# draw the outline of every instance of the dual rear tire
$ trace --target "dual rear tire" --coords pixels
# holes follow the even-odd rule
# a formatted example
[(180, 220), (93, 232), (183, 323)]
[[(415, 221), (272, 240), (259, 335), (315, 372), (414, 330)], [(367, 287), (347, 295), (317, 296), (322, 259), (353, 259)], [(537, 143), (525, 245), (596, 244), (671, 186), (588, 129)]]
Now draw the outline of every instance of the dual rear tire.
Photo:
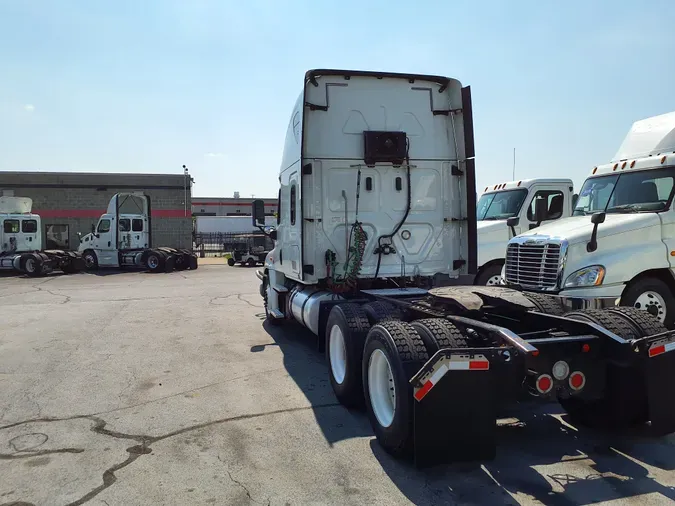
[(329, 365), (330, 379), (333, 390), (340, 403), (351, 408), (364, 406), (379, 443), (386, 451), (395, 456), (410, 454), (413, 444), (412, 427), (413, 407), (413, 388), (409, 381), (411, 377), (408, 371), (417, 370), (438, 350), (444, 348), (461, 348), (467, 346), (467, 337), (449, 321), (437, 317), (408, 323), (394, 317), (397, 313), (393, 307), (385, 303), (376, 302), (362, 305), (350, 303), (340, 304), (331, 309), (326, 328), (326, 353)]

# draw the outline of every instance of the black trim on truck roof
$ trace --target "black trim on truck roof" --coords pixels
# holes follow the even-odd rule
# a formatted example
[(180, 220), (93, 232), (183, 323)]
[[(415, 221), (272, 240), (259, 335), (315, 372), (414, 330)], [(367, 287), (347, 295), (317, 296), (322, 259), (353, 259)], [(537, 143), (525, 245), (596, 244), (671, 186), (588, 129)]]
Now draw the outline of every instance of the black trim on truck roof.
[(367, 71), (355, 70), (325, 69), (313, 69), (306, 72), (305, 77), (305, 82), (310, 82), (312, 85), (317, 86), (316, 77), (326, 75), (339, 76), (343, 76), (347, 79), (352, 76), (368, 77), (405, 79), (413, 82), (417, 80), (429, 81), (437, 83), (441, 85), (438, 91), (441, 92), (445, 91), (449, 83), (454, 79), (442, 76), (386, 72)]
[(476, 197), (475, 166), (475, 154), (473, 122), (471, 90), (470, 86), (462, 87), (462, 104), (463, 122), (466, 168), (466, 184), (468, 251), (468, 274), (477, 274), (477, 250), (478, 246), (477, 231)]

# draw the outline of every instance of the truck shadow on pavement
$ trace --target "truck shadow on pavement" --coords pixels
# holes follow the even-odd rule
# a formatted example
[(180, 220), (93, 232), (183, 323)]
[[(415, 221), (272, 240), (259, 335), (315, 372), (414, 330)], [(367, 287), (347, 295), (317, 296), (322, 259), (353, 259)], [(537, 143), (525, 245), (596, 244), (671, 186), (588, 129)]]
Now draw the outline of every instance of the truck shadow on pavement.
[[(659, 495), (657, 501), (675, 500), (675, 438), (650, 438), (637, 432), (618, 434), (601, 433), (572, 426), (557, 403), (541, 404), (524, 403), (508, 413), (512, 421), (500, 421), (497, 438), (497, 457), (492, 461), (443, 465), (421, 470), (414, 468), (411, 462), (395, 460), (378, 445), (364, 411), (348, 410), (339, 405), (331, 390), (325, 357), (316, 349), (316, 337), (307, 330), (294, 323), (275, 328), (266, 322), (262, 325), (274, 342), (252, 347), (251, 352), (261, 352), (268, 346), (280, 346), (285, 368), (314, 408), (315, 419), (329, 445), (346, 438), (371, 437), (370, 446), (373, 454), (389, 478), (413, 504), (476, 504), (505, 505), (539, 502), (549, 505), (564, 506), (630, 498), (642, 502), (638, 496), (649, 494)], [(333, 404), (349, 416), (336, 418), (334, 409), (324, 409)]]

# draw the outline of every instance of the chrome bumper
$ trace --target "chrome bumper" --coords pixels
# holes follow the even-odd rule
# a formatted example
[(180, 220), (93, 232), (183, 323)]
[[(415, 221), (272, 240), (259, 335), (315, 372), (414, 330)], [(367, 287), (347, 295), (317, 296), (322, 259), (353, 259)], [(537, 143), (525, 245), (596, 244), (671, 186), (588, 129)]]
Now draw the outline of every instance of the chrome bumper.
[(611, 307), (619, 305), (619, 298), (613, 297), (600, 297), (586, 298), (574, 297), (558, 296), (568, 310), (591, 309), (602, 309), (607, 307)]

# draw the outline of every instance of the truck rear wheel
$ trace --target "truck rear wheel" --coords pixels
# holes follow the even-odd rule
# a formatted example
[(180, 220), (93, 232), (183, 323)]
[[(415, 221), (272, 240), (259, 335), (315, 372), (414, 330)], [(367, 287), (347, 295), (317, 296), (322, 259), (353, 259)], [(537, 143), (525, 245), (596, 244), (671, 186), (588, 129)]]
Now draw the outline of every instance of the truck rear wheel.
[(659, 321), (657, 317), (646, 311), (632, 307), (627, 307), (617, 306), (607, 308), (606, 311), (622, 315), (631, 323), (637, 327), (642, 337), (652, 336), (664, 332), (668, 330), (663, 323)]
[(553, 296), (538, 293), (528, 292), (523, 292), (523, 295), (531, 302), (535, 305), (537, 311), (546, 314), (556, 316), (563, 316), (566, 311), (565, 307), (561, 299)]
[[(619, 429), (631, 427), (646, 423), (648, 414), (643, 373), (636, 367), (608, 364), (603, 396), (599, 399), (587, 400), (575, 396), (565, 399), (559, 398), (560, 404), (568, 413), (572, 420), (586, 426), (597, 428), (610, 428)], [(635, 339), (640, 337), (638, 329), (620, 314), (612, 311), (589, 309), (569, 312), (565, 316), (570, 318), (597, 324), (624, 339)]]
[(417, 332), (424, 343), (430, 357), (440, 349), (453, 348), (464, 348), (468, 347), (467, 338), (453, 323), (441, 318), (431, 318), (413, 321), (411, 325)]
[(367, 317), (370, 324), (374, 325), (383, 321), (401, 320), (401, 312), (394, 306), (386, 302), (378, 301), (373, 301), (363, 305), (363, 310)]
[(425, 345), (415, 329), (408, 323), (397, 321), (385, 321), (372, 327), (367, 335), (363, 359), (363, 376), (367, 415), (379, 443), (386, 451), (394, 456), (407, 456), (413, 449), (413, 389), (409, 382), (410, 378), (406, 372), (405, 364), (412, 362), (424, 362), (429, 358)]
[(326, 328), (326, 352), (329, 365), (331, 386), (340, 403), (348, 407), (357, 407), (363, 405), (363, 388), (361, 362), (362, 362), (365, 339), (369, 329), (368, 319), (360, 306), (356, 304), (348, 303), (335, 306), (330, 312)]
[(197, 270), (198, 268), (198, 259), (196, 255), (194, 254), (190, 254), (188, 258), (189, 269), (192, 270)]

